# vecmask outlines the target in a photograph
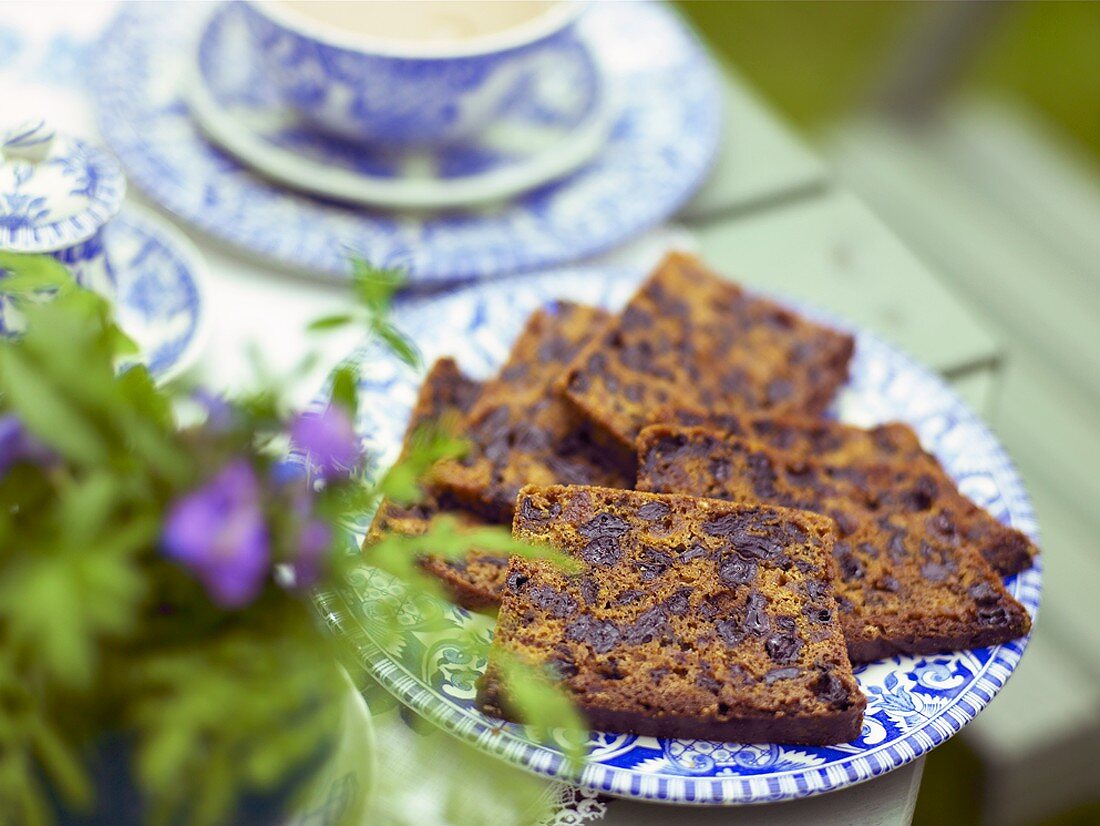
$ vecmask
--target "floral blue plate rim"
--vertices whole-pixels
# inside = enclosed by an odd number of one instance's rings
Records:
[[[579,23],[616,98],[617,116],[604,147],[585,165],[562,180],[537,188],[498,208],[426,214],[350,208],[285,190],[259,177],[207,141],[191,118],[178,84],[192,45],[212,7],[201,4],[125,4],[98,43],[91,78],[101,132],[124,165],[133,184],[175,216],[219,240],[259,257],[319,277],[347,279],[349,249],[381,265],[398,261],[410,271],[411,287],[435,287],[557,266],[610,250],[662,222],[681,208],[704,181],[716,158],[722,132],[722,98],[719,74],[700,42],[672,8],[654,2],[593,3]]]
[[[1002,688],[1023,655],[1027,638],[998,646],[927,657],[895,657],[855,669],[869,702],[863,732],[854,743],[828,747],[733,744],[596,733],[580,784],[612,795],[683,804],[729,805],[774,802],[823,793],[871,779],[914,760],[949,738],[975,717]],[[384,648],[371,634],[371,595],[394,592],[394,580],[366,566],[354,572],[345,587],[316,596],[322,620],[354,644],[362,661],[388,690],[418,713],[473,744],[535,773],[558,778],[562,762],[561,751],[526,737],[523,727],[485,716],[474,708],[474,682],[486,663],[465,661],[445,638],[430,631],[441,627],[464,628],[489,635],[490,620],[445,604],[410,607],[402,636]],[[798,308],[857,335],[851,380],[839,398],[836,412],[843,419],[865,425],[894,418],[910,422],[968,495],[999,518],[1038,539],[1038,528],[1026,491],[1009,457],[979,417],[937,376],[882,339],[820,312]],[[472,375],[487,376],[502,360],[528,312],[554,298],[571,298],[614,308],[622,304],[642,278],[639,272],[576,267],[465,290],[399,308],[394,321],[418,343],[428,364],[440,355],[453,355]],[[377,469],[393,461],[421,377],[373,344],[351,356],[366,367],[360,387],[360,431]],[[1005,583],[1035,619],[1041,591],[1041,561]]]
[[[437,209],[471,206],[506,199],[561,177],[584,163],[598,151],[612,123],[612,109],[594,60],[584,45],[560,58],[567,62],[516,95],[507,110],[482,133],[457,148],[448,146],[403,153],[360,145],[328,135],[302,123],[282,102],[261,63],[249,48],[250,36],[240,6],[230,3],[219,8],[204,25],[186,78],[184,95],[200,128],[215,142],[264,176],[307,193],[352,204],[411,209]]]
[[[6,176],[12,191],[5,193],[0,216],[0,248],[22,252],[45,252],[75,245],[90,238],[120,210],[127,184],[120,167],[109,153],[82,140],[66,135],[58,135],[42,120],[21,125],[27,128],[27,135],[17,130],[7,137],[8,146],[19,146],[19,138],[33,136],[39,145],[47,147],[44,156],[38,162],[25,162],[15,155],[7,157],[8,149],[0,148],[0,183]]]
[[[116,313],[120,327],[135,340],[139,349],[136,360],[144,363],[157,381],[166,381],[190,367],[198,357],[209,333],[210,311],[205,283],[206,265],[197,248],[175,227],[148,209],[127,203],[105,231],[105,241],[118,279]]]

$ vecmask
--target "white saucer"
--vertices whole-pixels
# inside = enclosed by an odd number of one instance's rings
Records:
[[[208,330],[209,307],[204,287],[205,265],[200,254],[186,237],[165,220],[145,209],[128,203],[104,231],[108,255],[117,280],[116,314],[119,326],[135,341],[140,351],[134,359],[145,364],[159,382],[178,374],[194,363],[200,352]]]
[[[239,6],[230,2],[213,14],[199,38],[191,75],[186,85],[186,97],[197,123],[212,140],[269,178],[302,191],[355,204],[401,208],[450,208],[503,200],[561,177],[589,160],[605,142],[612,118],[599,72],[587,50],[579,50],[571,62],[560,61],[534,73],[535,80],[518,93],[506,112],[468,145],[404,153],[363,146],[321,133],[303,123],[281,103],[250,43],[249,34]]]

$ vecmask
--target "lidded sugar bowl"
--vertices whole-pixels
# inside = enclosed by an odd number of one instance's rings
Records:
[[[74,137],[57,133],[44,121],[29,121],[0,132],[0,251],[48,254],[67,265],[79,284],[112,299],[115,292],[115,277],[104,246],[104,228],[120,209],[126,188],[124,175],[117,161],[108,153]]]

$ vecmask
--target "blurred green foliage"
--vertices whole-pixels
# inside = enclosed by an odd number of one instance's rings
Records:
[[[267,794],[310,779],[301,770],[324,752],[338,726],[346,686],[337,662],[356,655],[318,627],[305,581],[280,582],[279,571],[303,562],[308,524],[322,519],[321,581],[341,585],[363,558],[342,551],[355,543],[349,528],[386,498],[410,505],[422,496],[420,480],[437,460],[463,456],[466,445],[432,429],[420,433],[399,464],[376,480],[356,466],[319,484],[303,475],[283,478],[281,443],[297,418],[281,395],[285,379],[213,404],[206,424],[180,428],[173,411],[197,396],[183,381],[158,386],[142,364],[118,370],[120,358],[135,351],[102,297],[79,288],[66,269],[51,258],[0,253],[0,297],[19,310],[26,327],[20,336],[0,336],[0,424],[4,425],[0,473],[0,823],[51,824],[59,812],[106,816],[96,799],[97,761],[114,741],[126,744],[125,758],[149,823],[225,824],[247,793]],[[196,565],[169,555],[181,501],[210,496],[208,478],[236,462],[245,462],[258,490],[235,493],[260,507],[264,564],[259,590],[243,604],[219,602]],[[548,558],[569,569],[577,564],[556,552],[518,542],[502,525],[458,532],[453,521],[441,520],[421,537],[386,536],[369,548],[370,564],[396,577],[394,592],[378,601],[381,637],[396,636],[409,605],[446,595],[415,561],[424,552],[452,559],[476,549]],[[587,738],[580,714],[539,669],[510,662],[503,675],[519,716],[536,734],[561,729],[568,760],[579,767]],[[312,325],[317,330],[358,324],[409,367],[420,368],[416,347],[389,323],[388,310],[402,276],[355,262],[355,311]],[[545,810],[544,782],[466,749],[454,782],[507,784],[508,794],[497,797],[492,823],[531,822]],[[211,536],[208,559],[222,566],[243,542],[235,503],[219,493],[198,517],[190,510],[188,532]],[[330,397],[354,419],[360,365],[347,363],[335,372]],[[453,644],[471,662],[486,657],[485,635],[458,633]],[[456,792],[447,804],[461,814],[471,801]]]
[[[738,69],[797,126],[810,131],[843,116],[864,102],[900,45],[934,4],[919,2],[708,2],[679,0],[678,4],[720,57]],[[1100,157],[1100,2],[1019,2],[1005,4],[1001,17],[979,41],[960,81],[958,92],[991,92],[1018,97],[1052,120],[1095,155]]]

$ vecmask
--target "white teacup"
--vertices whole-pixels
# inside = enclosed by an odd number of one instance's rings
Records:
[[[404,147],[438,145],[458,142],[489,125],[535,72],[549,70],[555,60],[571,60],[582,47],[573,25],[584,4],[583,0],[535,0],[505,3],[464,0],[417,2],[329,2],[322,0],[251,0],[246,3],[246,20],[272,81],[288,106],[306,121],[325,131],[356,141]]]

